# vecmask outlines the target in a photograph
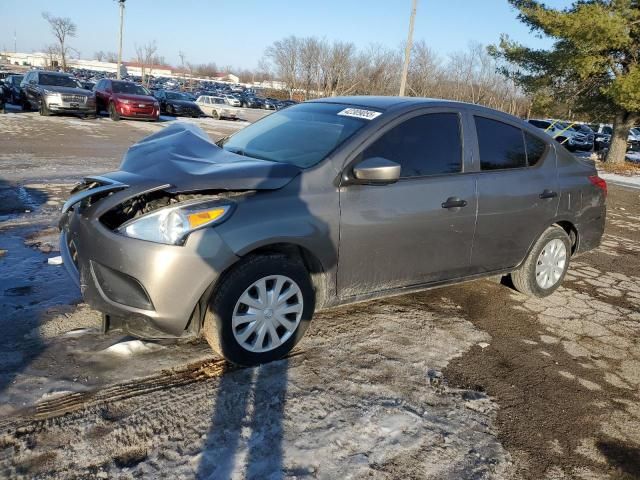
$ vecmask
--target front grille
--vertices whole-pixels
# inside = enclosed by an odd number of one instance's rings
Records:
[[[62,95],[62,99],[64,102],[73,103],[86,103],[86,101],[87,97],[82,95]]]

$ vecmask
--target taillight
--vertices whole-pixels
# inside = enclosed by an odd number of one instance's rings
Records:
[[[607,184],[605,180],[601,178],[597,175],[593,175],[588,177],[591,183],[602,190],[605,196],[607,195]]]

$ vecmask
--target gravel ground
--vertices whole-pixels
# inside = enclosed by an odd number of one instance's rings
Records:
[[[254,369],[233,369],[213,356],[204,342],[159,344],[99,333],[99,315],[81,302],[79,294],[61,267],[46,264],[57,253],[55,223],[61,203],[74,182],[84,175],[114,170],[129,145],[173,120],[155,124],[129,121],[85,120],[14,113],[0,118],[0,209],[0,449],[0,478],[153,478],[268,479],[291,478],[457,479],[498,478],[563,479],[640,478],[640,215],[640,191],[610,185],[607,233],[601,248],[574,260],[565,285],[546,300],[530,300],[496,281],[487,280],[326,311],[316,317],[306,337],[290,358]],[[214,139],[239,129],[247,123],[202,119],[197,121]]]

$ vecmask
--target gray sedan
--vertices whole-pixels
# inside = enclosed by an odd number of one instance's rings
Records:
[[[204,336],[216,351],[236,364],[251,365],[286,356],[303,335],[315,311],[328,307],[496,275],[510,275],[516,289],[528,295],[547,297],[561,284],[572,257],[599,245],[604,229],[606,185],[591,164],[582,162],[535,127],[509,115],[478,106],[452,102],[392,97],[341,97],[308,102],[280,110],[214,145],[197,126],[173,124],[130,148],[118,171],[84,180],[66,203],[60,224],[63,261],[90,304],[104,313],[104,330],[119,328],[144,338]]]

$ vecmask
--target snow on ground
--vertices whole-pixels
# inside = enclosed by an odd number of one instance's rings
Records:
[[[442,384],[440,372],[451,359],[478,343],[491,340],[458,315],[458,307],[443,299],[436,305],[422,305],[418,296],[411,299],[404,297],[325,312],[316,318],[309,333],[293,357],[258,368],[233,370],[210,379],[134,397],[112,404],[92,406],[87,410],[45,420],[27,434],[8,433],[0,442],[12,446],[12,455],[0,459],[0,475],[13,476],[21,472],[41,478],[88,478],[100,473],[107,478],[157,478],[170,471],[172,478],[230,479],[308,478],[331,479],[388,478],[503,478],[510,464],[509,457],[497,440],[490,426],[497,407],[483,392],[449,389]]]
[[[608,182],[627,187],[631,188],[640,189],[640,176],[628,176],[617,174],[600,172],[599,176]]]

